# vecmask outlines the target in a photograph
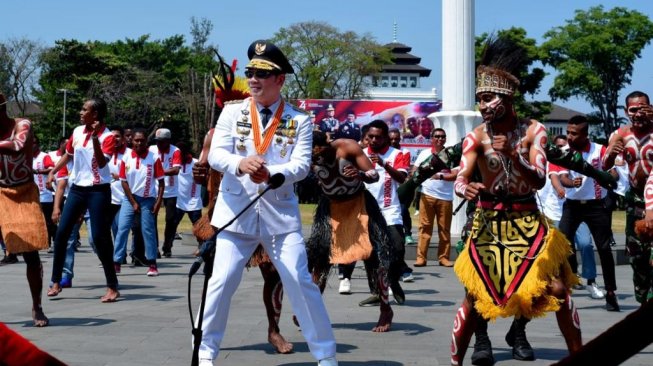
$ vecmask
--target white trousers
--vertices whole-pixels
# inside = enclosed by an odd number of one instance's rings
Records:
[[[284,288],[310,350],[316,360],[336,356],[336,344],[329,318],[318,287],[313,283],[308,270],[305,243],[300,232],[271,236],[250,235],[224,231],[217,236],[215,258],[212,276],[209,281],[203,324],[203,336],[199,353],[200,358],[217,359],[221,342],[224,336],[231,300],[240,282],[246,264],[259,243],[263,245],[279,274]]]

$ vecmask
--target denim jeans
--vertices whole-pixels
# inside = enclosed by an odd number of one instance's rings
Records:
[[[152,212],[156,199],[153,197],[141,197],[134,194],[134,198],[139,206],[141,228],[145,245],[145,255],[150,264],[156,264],[158,249],[158,244],[156,228],[156,217]],[[116,263],[122,263],[126,256],[126,249],[129,235],[135,215],[135,212],[132,205],[127,198],[124,198],[118,216],[118,230],[116,236],[116,242],[113,260]]]
[[[111,197],[110,186],[106,184],[87,187],[80,187],[73,184],[64,205],[54,242],[54,255],[51,281],[57,284],[61,281],[69,240],[75,225],[82,214],[88,209],[91,225],[89,231],[95,245],[96,252],[103,266],[107,287],[117,290],[118,282],[112,260],[113,246],[110,229],[111,223],[107,214],[110,204]]]

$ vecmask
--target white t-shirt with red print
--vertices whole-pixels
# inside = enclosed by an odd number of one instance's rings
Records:
[[[53,202],[53,192],[47,189],[46,185],[48,174],[38,174],[34,173],[34,180],[39,190],[39,194],[40,202],[44,203],[48,203]],[[33,157],[32,168],[35,172],[38,168],[40,170],[54,167],[54,164],[51,158],[47,153],[40,151],[37,155]]]
[[[70,176],[69,185],[71,181],[76,185],[87,187],[102,184],[109,184],[112,179],[108,164],[100,168],[95,158],[92,138],[93,130],[84,126],[78,126],[74,130],[66,145],[66,152],[73,157],[73,167]],[[106,159],[109,159],[114,150],[115,140],[113,134],[105,127],[98,136],[99,143]]]
[[[192,211],[201,210],[203,206],[201,198],[201,185],[195,183],[192,172],[193,166],[197,163],[198,159],[191,158],[189,163],[182,163],[178,177],[178,194],[176,203],[176,207],[187,212]]]
[[[560,174],[567,173],[569,174],[569,179],[573,180],[577,177],[582,177],[582,183],[580,187],[566,188],[566,198],[574,200],[589,200],[606,198],[607,190],[599,185],[593,178],[590,178],[574,171],[570,171],[562,167],[551,164],[550,171]],[[581,152],[584,160],[597,169],[602,169],[602,162],[607,150],[605,146],[592,142],[590,142]]]
[[[181,151],[175,146],[171,144],[167,152],[160,151],[157,145],[150,146],[149,149],[153,154],[160,159],[164,170],[167,170],[173,167],[181,167],[182,162]],[[165,185],[163,197],[165,198],[176,197],[178,189],[177,180],[177,176],[165,176]]]
[[[130,154],[132,150],[125,146],[118,151],[115,151],[111,157],[108,163],[111,174],[115,174],[119,176],[120,170],[120,166],[123,158],[125,154]],[[114,205],[121,205],[123,200],[125,196],[123,188],[120,179],[113,179],[111,183],[111,203]]]
[[[366,188],[375,198],[388,225],[402,225],[403,223],[400,204],[397,193],[397,189],[400,183],[393,179],[384,167],[374,163],[375,169],[379,175],[379,180],[374,183],[365,183]],[[410,165],[409,156],[390,146],[388,146],[385,150],[377,154],[384,163],[389,163],[394,169],[408,173],[407,172]],[[368,157],[374,153],[369,147],[363,151]]]
[[[133,195],[141,197],[156,197],[158,188],[156,182],[164,177],[164,171],[160,160],[150,150],[143,156],[139,156],[133,149],[130,154],[124,154],[121,164],[119,175],[121,181],[126,181]]]

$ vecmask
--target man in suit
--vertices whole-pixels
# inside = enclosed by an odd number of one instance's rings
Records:
[[[355,124],[356,116],[353,111],[349,111],[347,115],[347,119],[340,124],[336,133],[335,134],[335,139],[342,138],[347,138],[352,139],[356,141],[360,141],[361,137],[361,131],[359,126]]]
[[[293,184],[305,178],[310,168],[312,137],[312,126],[307,114],[281,99],[281,89],[285,81],[285,74],[295,72],[280,49],[265,39],[251,43],[248,52],[249,61],[245,71],[252,98],[225,105],[215,128],[208,159],[211,168],[224,173],[211,224],[218,228],[223,226],[264,190],[271,176],[279,172],[285,176],[285,182],[277,189],[265,193],[259,201],[217,236],[214,268],[208,290],[204,314],[203,333],[199,355],[201,366],[210,366],[218,355],[220,343],[224,335],[231,298],[237,289],[245,265],[260,242],[278,271],[311,352],[321,366],[336,366],[336,345],[329,318],[318,288],[313,282],[308,271],[306,251],[301,229],[298,200],[293,191]]]

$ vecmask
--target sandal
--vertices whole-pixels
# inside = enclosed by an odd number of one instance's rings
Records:
[[[115,297],[108,297],[108,295],[106,294],[102,297],[101,298],[101,302],[104,303],[111,303],[116,302],[119,297],[120,297],[120,294],[116,289],[115,293]]]
[[[47,296],[50,297],[54,297],[58,295],[62,290],[62,287],[57,283],[56,282],[57,288],[53,287],[55,286],[55,284],[51,285],[48,290],[47,292]]]

